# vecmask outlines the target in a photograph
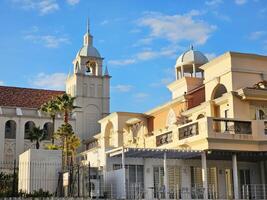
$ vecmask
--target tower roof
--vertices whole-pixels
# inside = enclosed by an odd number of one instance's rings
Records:
[[[87,27],[86,32],[84,36],[84,38],[83,47],[78,51],[77,56],[93,57],[100,58],[101,58],[101,56],[99,52],[93,45],[93,37],[90,33],[90,31],[89,18],[87,21]]]
[[[179,56],[176,62],[176,66],[188,65],[189,64],[202,65],[208,62],[208,60],[207,58],[202,52],[194,50],[193,46],[191,45],[189,50],[186,51]]]

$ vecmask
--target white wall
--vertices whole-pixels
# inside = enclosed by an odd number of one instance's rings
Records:
[[[44,150],[30,149],[19,156],[19,172],[18,179],[19,177],[18,189],[28,193],[31,193],[36,190],[42,189],[51,193],[55,193],[57,188],[58,180],[58,176],[61,169],[62,154],[60,150]]]

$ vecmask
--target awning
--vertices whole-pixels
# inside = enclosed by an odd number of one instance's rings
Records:
[[[144,158],[164,158],[164,154],[166,153],[166,157],[169,159],[187,159],[199,157],[203,151],[198,150],[194,150],[174,149],[165,149],[147,148],[119,148],[108,151],[105,153],[110,157],[120,157],[122,154],[123,149],[125,157]]]

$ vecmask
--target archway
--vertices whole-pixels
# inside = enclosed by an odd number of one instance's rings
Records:
[[[107,126],[106,124],[105,133],[105,146],[110,147],[114,147],[116,142],[115,140],[116,138],[114,131],[114,127],[112,123],[113,122],[108,122]]]
[[[44,138],[46,140],[50,140],[53,134],[53,123],[49,122],[48,122],[46,123],[45,123],[43,128]]]
[[[25,123],[24,130],[24,139],[29,139],[29,134],[33,129],[35,127],[35,123],[31,121],[29,121]]]
[[[223,94],[227,93],[227,89],[226,88],[223,84],[218,84],[214,89],[212,93],[212,98],[210,99],[216,99],[223,96]]]

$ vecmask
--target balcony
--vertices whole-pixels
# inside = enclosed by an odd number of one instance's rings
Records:
[[[202,149],[217,148],[227,150],[245,150],[247,147],[247,150],[267,150],[267,145],[263,144],[267,139],[267,121],[261,120],[244,120],[225,118],[218,118],[206,117],[193,122],[188,123],[182,126],[178,127],[178,145],[183,146],[187,145],[193,148]]]
[[[252,122],[250,121],[243,121],[228,119],[219,119],[214,118],[212,121],[213,131],[217,133],[232,134],[242,134],[251,135],[252,133]]]

